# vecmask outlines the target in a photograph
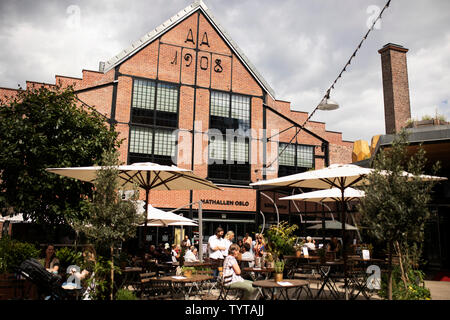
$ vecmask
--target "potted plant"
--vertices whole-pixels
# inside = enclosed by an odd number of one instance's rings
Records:
[[[182,269],[183,275],[187,278],[191,278],[193,273],[195,270],[195,268],[193,267],[189,267],[183,266]]]
[[[274,259],[272,253],[268,252],[263,255],[264,259],[264,265],[267,268],[274,268]]]
[[[294,254],[294,245],[297,239],[298,238],[292,234],[299,227],[296,225],[289,225],[285,221],[271,227],[267,231],[266,237],[267,239],[267,252],[270,252],[276,261],[282,259],[286,255],[290,255]]]
[[[275,281],[278,282],[282,281],[283,277],[283,273],[285,265],[285,262],[283,261],[276,261],[274,264],[275,277]]]
[[[285,265],[283,260],[284,256],[294,254],[294,245],[297,239],[298,238],[292,234],[299,227],[296,225],[289,225],[285,220],[279,224],[271,226],[267,231],[266,235],[267,241],[267,250],[268,254],[270,253],[273,258],[274,262],[274,268],[277,268],[275,272],[276,273],[275,280],[280,281],[279,279],[282,279],[282,275],[284,270]]]
[[[297,258],[301,257],[302,253],[302,249],[305,243],[305,241],[303,240],[299,243],[298,243],[295,245],[294,246],[295,253]]]

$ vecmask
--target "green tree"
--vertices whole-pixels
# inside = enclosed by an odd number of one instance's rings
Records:
[[[83,203],[83,209],[86,213],[86,217],[82,220],[72,220],[71,223],[77,231],[85,234],[87,238],[93,241],[98,249],[108,248],[111,256],[110,265],[110,293],[111,301],[113,298],[114,270],[114,248],[121,242],[136,236],[137,226],[141,224],[145,221],[145,215],[137,213],[137,198],[139,194],[137,188],[135,188],[132,196],[125,200],[121,197],[125,190],[121,189],[119,185],[118,172],[116,168],[118,164],[118,152],[105,152],[102,163],[104,164],[97,173],[97,177],[94,184],[94,190],[92,198],[85,199]]]
[[[392,255],[395,251],[399,256],[401,276],[406,290],[408,281],[408,271],[418,267],[424,235],[425,222],[429,217],[428,203],[430,202],[432,190],[435,182],[422,180],[419,175],[423,174],[426,163],[425,152],[421,147],[412,155],[407,154],[407,133],[403,131],[395,137],[391,147],[381,150],[376,157],[373,163],[374,172],[368,176],[369,183],[363,187],[366,195],[360,202],[359,209],[363,217],[363,221],[368,228],[371,235],[387,244],[389,260],[387,295],[392,300]],[[414,174],[413,178],[404,175],[404,171]],[[437,172],[437,164],[432,171]]]
[[[90,166],[100,159],[103,151],[118,148],[117,133],[105,123],[105,118],[97,112],[77,106],[75,93],[71,87],[64,89],[57,87],[53,89],[44,88],[29,90],[21,90],[16,98],[0,102],[0,206],[3,215],[12,211],[23,213],[25,219],[31,218],[35,222],[46,226],[65,223],[65,216],[79,215],[82,196],[92,194],[91,184],[62,177],[45,171],[48,167],[65,167]]]

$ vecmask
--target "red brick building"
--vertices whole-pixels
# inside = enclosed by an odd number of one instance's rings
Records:
[[[353,142],[343,141],[341,133],[326,130],[325,123],[311,121],[296,135],[300,126],[308,116],[307,112],[293,111],[289,102],[277,100],[272,89],[216,20],[202,1],[192,4],[147,34],[107,62],[100,62],[99,71],[82,70],[82,79],[56,75],[55,83],[64,86],[73,84],[79,99],[99,111],[116,124],[121,138],[125,138],[120,150],[121,160],[127,163],[148,161],[175,165],[192,170],[199,176],[207,178],[221,186],[224,191],[172,191],[168,192],[156,191],[150,193],[150,204],[160,208],[176,208],[202,199],[206,235],[220,224],[241,236],[246,231],[254,231],[261,220],[260,212],[264,212],[266,224],[273,220],[274,207],[269,198],[278,198],[272,192],[262,195],[247,185],[252,182],[337,163],[350,163]],[[278,209],[282,217],[306,208],[291,208],[291,203],[279,202]],[[0,96],[15,94],[15,90],[0,88]],[[51,85],[27,81],[27,87]],[[188,213],[196,219],[196,209],[194,205]]]

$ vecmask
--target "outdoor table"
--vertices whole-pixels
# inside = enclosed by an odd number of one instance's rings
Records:
[[[255,277],[252,276],[252,272],[254,274],[260,273],[258,274],[264,274],[266,280],[270,278],[271,274],[276,270],[273,268],[251,267],[247,268],[243,268],[242,271],[247,272],[251,275],[254,280],[256,279],[256,275]]]
[[[81,295],[83,292],[83,287],[77,287],[69,285],[68,285],[65,283],[64,282],[61,286],[63,290],[67,293],[70,298],[76,300],[80,300]]]
[[[283,257],[286,259],[295,259],[299,260],[303,259],[314,260],[318,260],[321,258],[318,256],[312,255],[306,256],[302,255],[300,256],[292,255],[288,255]]]
[[[288,289],[296,289],[296,294],[294,294],[294,299],[299,300],[302,291],[305,287],[309,290],[308,282],[303,280],[293,279],[289,279],[281,282],[277,282],[273,280],[261,280],[253,282],[253,286],[257,288],[262,290],[262,297],[264,298],[268,297],[264,293],[264,291],[271,293],[269,296],[270,300],[279,300],[282,296],[285,300],[289,300],[289,294]],[[277,290],[280,293],[277,297]]]
[[[309,264],[314,261],[320,260],[320,256],[305,256],[287,255],[289,256],[284,256],[284,260],[286,261],[285,268],[287,270],[287,274],[286,272],[288,278],[292,278],[296,270],[296,269],[300,269],[303,265],[308,264]]]
[[[167,262],[169,263],[160,263],[156,264],[158,271],[163,271],[164,273],[164,275],[166,275],[170,273],[175,270],[178,265],[171,262]]]
[[[186,262],[185,261],[184,266],[189,267],[207,267],[211,268],[216,267],[216,264],[215,264],[211,262]]]
[[[175,276],[169,276],[158,278],[158,280],[171,282],[171,286],[173,295],[180,293],[187,299],[191,293],[193,288],[195,287],[198,294],[204,282],[214,279],[214,277],[207,275],[192,275],[191,277]],[[188,284],[192,284],[191,286],[187,286]]]

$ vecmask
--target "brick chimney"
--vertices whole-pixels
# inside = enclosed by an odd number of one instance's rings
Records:
[[[406,54],[409,50],[400,45],[389,43],[377,52],[381,53],[382,74],[383,86],[386,134],[393,134],[399,132],[401,128],[405,127],[407,122],[411,117],[409,90],[407,68]]]

